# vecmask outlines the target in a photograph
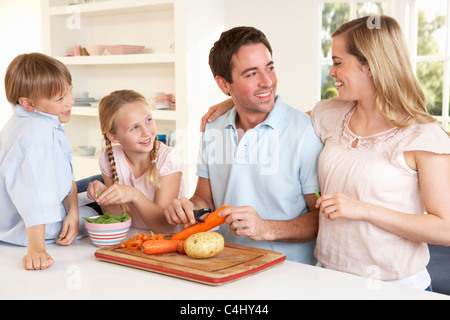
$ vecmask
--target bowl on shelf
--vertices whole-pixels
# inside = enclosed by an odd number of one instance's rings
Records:
[[[88,146],[78,146],[77,149],[79,155],[84,156],[91,156],[95,154],[96,147],[95,146],[91,146],[87,145]]]
[[[128,234],[132,221],[131,217],[128,221],[123,222],[102,224],[96,223],[91,223],[85,220],[85,227],[92,242],[95,246],[100,247],[105,247],[119,244],[123,240],[125,240]],[[101,216],[96,217],[90,217],[93,218],[97,218]]]
[[[159,94],[156,99],[156,103],[155,105],[156,109],[170,109],[173,102],[173,95],[171,94]]]
[[[86,49],[89,54],[89,55],[94,56],[101,55],[103,54],[105,50],[105,46],[101,45],[86,45]]]
[[[146,46],[136,45],[107,45],[109,46],[105,46],[106,50],[112,55],[132,54],[137,54],[141,52],[144,48]]]

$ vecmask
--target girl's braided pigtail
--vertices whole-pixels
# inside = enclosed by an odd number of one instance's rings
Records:
[[[113,153],[111,141],[107,138],[106,134],[104,134],[104,136],[106,147],[106,153],[109,163],[114,183],[118,183],[119,182]],[[123,213],[127,212],[128,214],[129,210],[129,207],[125,203],[120,205]]]
[[[160,183],[158,177],[157,163],[158,159],[159,143],[158,138],[156,135],[155,138],[153,148],[151,152],[150,153],[150,158],[151,164],[148,170],[146,175],[146,179],[147,185],[152,186],[156,189],[160,187]]]

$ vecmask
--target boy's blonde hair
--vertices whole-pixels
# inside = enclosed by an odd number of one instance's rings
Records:
[[[146,99],[139,93],[132,90],[117,90],[106,96],[100,101],[99,108],[99,117],[102,134],[103,134],[106,146],[106,152],[109,162],[113,178],[116,183],[118,183],[117,170],[116,168],[113,154],[111,141],[107,137],[107,133],[116,134],[116,120],[120,110],[123,106],[129,103],[140,101],[147,105]],[[150,166],[146,174],[146,181],[147,185],[152,186],[159,189],[160,185],[157,172],[157,165],[159,145],[157,135],[154,141],[153,149],[150,153]]]
[[[45,54],[37,53],[19,54],[10,64],[7,69],[5,77],[5,88],[7,100],[13,105],[18,104],[21,97],[25,97],[33,101],[36,101],[42,98],[48,99],[64,93],[66,85],[72,86],[72,78],[70,73],[66,66],[58,60]]]
[[[358,58],[361,64],[370,66],[377,91],[376,100],[377,109],[382,115],[397,127],[404,128],[416,122],[421,123],[431,123],[436,122],[435,118],[428,114],[425,95],[416,77],[411,64],[405,39],[400,26],[396,20],[388,16],[383,15],[379,16],[368,16],[356,19],[343,24],[333,33],[332,38],[341,35],[345,36],[348,52]]]

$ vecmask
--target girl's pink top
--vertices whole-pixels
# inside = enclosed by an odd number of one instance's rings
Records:
[[[146,173],[145,173],[139,177],[134,177],[123,150],[120,145],[113,145],[113,153],[116,166],[119,183],[125,185],[132,186],[140,190],[150,201],[154,202],[155,190],[152,186],[148,186],[146,182]],[[158,176],[160,177],[178,172],[182,173],[183,165],[182,159],[177,150],[162,143],[160,143],[160,147],[158,151],[158,163],[157,161]],[[138,213],[134,206],[130,203],[128,203],[133,222],[133,227],[151,230],[151,226],[147,226]],[[100,157],[99,161],[101,172],[110,178],[112,175],[108,159],[105,150],[103,150]],[[178,196],[179,198],[184,196],[184,184],[182,179]]]
[[[403,155],[405,151],[421,150],[441,154],[450,154],[450,139],[438,124],[415,124],[405,129],[394,128],[382,133],[366,137],[360,137],[349,131],[348,124],[355,108],[353,103],[343,101],[338,98],[332,98],[318,103],[311,113],[313,124],[317,134],[324,141],[325,146],[319,158],[319,180],[322,194],[340,192],[359,200],[409,214],[425,214],[425,209],[417,173],[407,166]],[[321,264],[327,268],[383,280],[396,280],[412,275],[425,268],[429,260],[428,244],[407,240],[367,222],[344,219],[328,220],[321,215],[315,255]],[[358,139],[356,147],[352,149],[352,142]]]

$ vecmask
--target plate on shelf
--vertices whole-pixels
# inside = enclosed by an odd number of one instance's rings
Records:
[[[91,97],[76,97],[78,98],[74,98],[74,102],[73,106],[90,106],[94,103],[98,103],[95,98]]]
[[[90,102],[95,101],[95,98],[91,97],[83,98],[77,98],[79,97],[73,99],[75,100],[73,101],[78,102]]]

